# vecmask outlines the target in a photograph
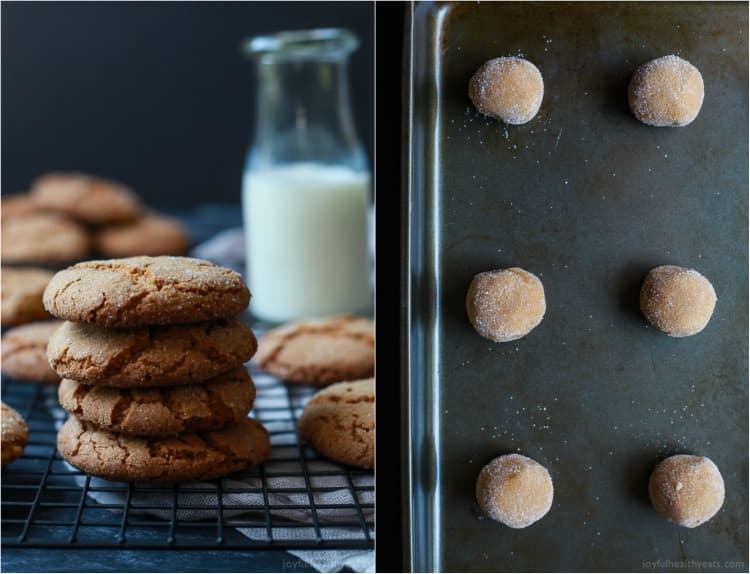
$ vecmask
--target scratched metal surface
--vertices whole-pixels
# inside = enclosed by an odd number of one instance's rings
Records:
[[[412,567],[418,570],[469,571],[734,571],[748,570],[748,400],[747,396],[748,290],[748,113],[747,4],[668,3],[660,4],[557,4],[475,3],[456,6],[417,3],[412,12],[411,246],[411,542]],[[518,265],[536,273],[544,283],[548,305],[545,321],[527,337],[513,343],[491,344],[474,333],[465,317],[464,298],[471,277],[479,271]],[[555,502],[547,517],[525,530],[514,530],[480,517],[473,500],[474,483],[480,468],[495,456],[517,450],[548,466],[555,484]],[[721,511],[710,523],[692,530],[670,524],[651,509],[646,488],[649,472],[658,460],[674,452],[709,455],[723,472],[728,497]],[[644,127],[627,110],[626,86],[633,69],[642,62],[678,52],[702,70],[706,94],[702,112],[691,126],[677,129]],[[709,326],[697,336],[674,340],[648,327],[638,311],[639,286],[650,267],[670,263],[697,268],[714,283],[719,301]],[[506,127],[475,114],[466,96],[468,79],[480,64],[491,57],[520,53],[540,67],[546,85],[540,114],[525,126]]]

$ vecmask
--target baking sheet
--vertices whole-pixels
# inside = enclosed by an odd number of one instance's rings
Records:
[[[748,290],[748,116],[747,3],[505,3],[457,4],[419,3],[412,6],[407,41],[411,48],[408,235],[409,247],[408,429],[411,568],[418,571],[748,571],[748,400],[747,396]],[[464,299],[471,277],[479,271],[518,265],[537,274],[545,285],[548,307],[543,323],[527,337],[513,343],[493,344],[476,335],[465,316]],[[482,517],[474,502],[474,482],[482,466],[497,455],[518,451],[546,465],[554,479],[555,500],[549,515],[528,529],[514,530]],[[671,52],[683,56],[702,70],[706,95],[700,115],[691,126],[677,129],[646,127],[629,116],[625,91],[631,72],[642,62]],[[647,479],[655,462],[674,453],[694,453],[712,457],[724,476],[727,495],[723,508],[710,523],[692,530],[674,526],[655,513],[648,502]],[[711,279],[719,298],[712,320],[702,334],[684,339],[669,338],[646,325],[638,309],[639,286],[649,269],[662,263],[694,267]],[[522,55],[539,66],[546,84],[539,116],[524,126],[507,127],[476,114],[467,97],[468,80],[481,62],[502,55]]]

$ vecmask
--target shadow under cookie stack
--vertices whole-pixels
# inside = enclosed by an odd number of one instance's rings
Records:
[[[180,257],[139,257],[83,262],[55,274],[44,293],[45,309],[65,321],[47,345],[49,364],[62,379],[59,389],[60,404],[71,415],[58,432],[58,449],[66,461],[87,473],[111,480],[177,482],[217,478],[262,462],[270,455],[270,441],[265,427],[247,416],[255,400],[255,388],[244,365],[255,353],[258,344],[251,330],[236,317],[248,306],[250,294],[237,273],[206,261]]]

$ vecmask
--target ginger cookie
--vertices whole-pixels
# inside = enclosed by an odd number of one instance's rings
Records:
[[[88,232],[78,223],[61,215],[50,213],[38,213],[10,219],[3,221],[0,237],[2,244],[1,258],[3,263],[41,263],[46,264],[65,263],[85,258],[89,251],[90,243]]]
[[[65,460],[85,473],[116,481],[183,482],[218,478],[263,462],[270,456],[271,448],[268,432],[259,422],[248,418],[220,430],[156,438],[146,438],[100,430],[94,425],[71,416],[60,429],[57,436],[57,447]]]
[[[707,325],[714,311],[717,300],[716,292],[710,281],[696,270],[672,265],[664,265],[651,269],[643,283],[640,294],[640,307],[643,314],[652,325],[672,337],[687,337],[701,332]]]
[[[0,403],[1,427],[0,448],[1,446],[1,464],[3,467],[21,455],[27,442],[28,432],[28,428],[24,419],[18,412],[3,402]]]
[[[338,462],[363,468],[374,468],[375,418],[375,395],[374,378],[360,381],[336,383],[315,394],[306,404],[298,423],[299,436],[306,441],[322,455]]]
[[[42,211],[41,207],[37,205],[28,193],[20,193],[0,198],[0,220],[4,222],[8,220],[29,215],[38,213]]]
[[[713,518],[723,505],[725,497],[725,487],[723,478],[718,468],[713,461],[706,457],[682,454],[677,454],[662,460],[654,469],[649,479],[648,490],[653,507],[670,521],[683,527],[694,528],[703,524]]]
[[[50,366],[47,359],[47,346],[51,336],[63,323],[59,321],[45,321],[41,322],[35,322],[12,328],[5,333],[0,340],[2,351],[2,373],[13,378],[28,381],[44,383],[58,383],[61,379]]]
[[[507,269],[501,269],[479,273],[472,280],[466,296],[466,309],[470,322],[478,334],[494,342],[510,342],[524,337],[540,324],[546,311],[546,303],[544,289],[540,280],[533,274],[520,268],[515,267]]]
[[[252,407],[255,396],[255,388],[245,367],[239,367],[202,383],[165,388],[141,389],[120,389],[98,386],[89,386],[67,379],[61,382],[58,393],[60,404],[69,413],[104,430],[142,436],[164,436],[180,433],[215,430],[244,419]]]
[[[108,257],[124,257],[142,255],[181,255],[187,252],[190,243],[187,231],[180,221],[174,218],[154,214],[150,214],[136,220],[115,226],[105,227],[98,231],[95,237],[96,250]]]
[[[257,342],[251,330],[236,318],[193,324],[113,329],[79,323],[65,322],[50,340],[47,353],[49,363],[59,376],[94,385],[130,388],[180,385],[203,381],[241,365],[252,357],[257,347]]]
[[[526,528],[544,517],[551,508],[554,496],[553,482],[547,469],[536,461],[523,455],[514,453],[497,457],[483,467],[476,482],[475,493],[478,504],[484,513],[492,519],[516,529]]]
[[[520,125],[531,121],[537,114],[542,103],[544,92],[543,78],[538,68],[532,63],[522,58],[512,56],[510,57],[499,57],[486,61],[471,78],[469,86],[469,96],[474,106],[480,113],[500,120],[510,125]]]
[[[363,379],[372,376],[374,372],[374,324],[368,319],[346,315],[341,315],[328,318],[294,322],[267,332],[261,339],[255,361],[260,368],[289,381],[317,385],[324,385],[339,381]]]
[[[85,223],[98,224],[126,221],[137,217],[141,211],[140,201],[133,191],[121,183],[103,178],[80,173],[50,173],[33,180],[31,187],[31,196],[35,203],[44,208],[64,213]]]
[[[675,55],[668,55],[648,61],[637,68],[630,81],[628,88],[628,101],[631,111],[635,118],[647,125],[659,127],[683,127],[695,120],[701,109],[704,98],[704,82],[701,72],[689,62]]]
[[[155,257],[139,257],[83,262],[58,272],[51,280],[44,294],[45,308],[54,316],[76,322],[91,323],[109,327],[122,327],[192,323],[235,316],[247,308],[251,296],[238,273],[201,259],[165,256]]]
[[[44,269],[13,267],[2,267],[0,274],[0,313],[3,326],[11,326],[49,318],[42,301],[43,292],[54,274]]]

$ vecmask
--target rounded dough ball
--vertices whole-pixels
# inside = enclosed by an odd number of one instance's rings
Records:
[[[649,495],[654,508],[672,522],[685,527],[694,528],[708,521],[719,511],[723,504],[725,493],[724,481],[718,468],[711,460],[705,457],[686,455],[675,455],[664,460],[656,466],[649,479]]]
[[[666,264],[652,269],[645,279],[640,292],[640,307],[643,314],[653,326],[673,337],[683,337],[693,335],[703,330],[711,318],[717,299],[713,286],[705,277],[695,270]]]
[[[482,113],[501,120],[508,124],[516,125],[528,123],[537,114],[542,102],[544,90],[543,78],[537,67],[527,60],[516,57],[500,57],[485,62],[471,78],[469,86],[469,96],[474,106]]]
[[[679,127],[689,125],[697,116],[704,100],[704,87],[702,75],[698,69],[687,61],[674,55],[668,55],[648,62],[637,68],[631,79],[628,90],[628,98],[631,111],[636,118],[645,124],[658,127]]]
[[[550,510],[553,499],[553,484],[547,469],[532,459],[518,454],[509,454],[494,459],[481,470],[476,485],[476,498],[483,512],[493,519],[513,528],[524,528],[539,520]]]
[[[478,334],[495,342],[508,342],[524,337],[541,322],[546,310],[545,294],[541,281],[533,274],[520,268],[515,267],[510,269],[490,271],[477,274],[473,279],[468,290],[466,302],[467,315]]]

